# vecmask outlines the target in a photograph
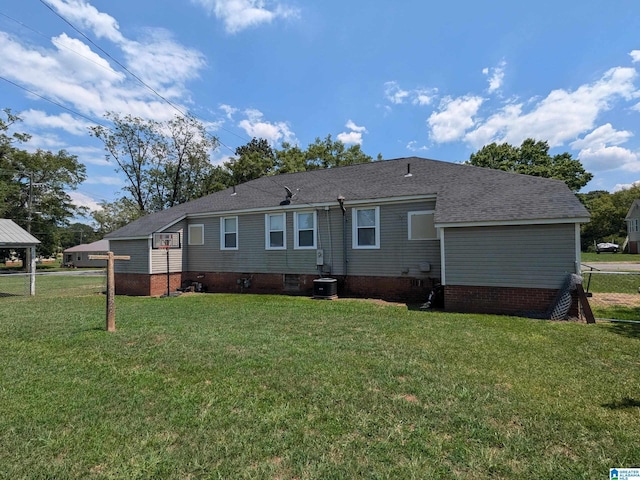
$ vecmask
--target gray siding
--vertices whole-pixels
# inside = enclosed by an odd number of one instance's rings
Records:
[[[109,243],[110,249],[117,255],[130,255],[131,259],[127,261],[115,261],[115,273],[140,273],[149,274],[149,266],[150,242],[148,239],[136,240],[115,240],[111,239]]]
[[[348,261],[348,274],[360,276],[405,276],[420,278],[440,278],[440,240],[408,240],[408,212],[435,209],[435,202],[431,201],[427,202],[423,202],[380,205],[380,249],[352,249],[351,212],[347,212],[349,223],[347,247]]]
[[[333,275],[344,275],[343,229],[345,229],[349,275],[436,277],[440,275],[440,261],[439,240],[408,241],[407,212],[434,209],[434,201],[416,202],[380,206],[381,248],[373,250],[352,250],[351,209],[347,209],[345,217],[339,207],[332,207],[328,210],[320,209],[316,210],[318,229],[317,247],[324,251],[324,272]],[[185,266],[187,271],[235,272],[242,273],[280,273],[313,274],[319,272],[316,263],[316,250],[294,250],[294,215],[292,211],[286,211],[286,250],[265,250],[265,213],[238,215],[238,250],[220,250],[220,216],[190,219],[189,224],[204,224],[204,245],[188,245],[188,238],[184,238],[184,245],[188,252]],[[425,264],[429,264],[431,271],[425,271]],[[184,231],[189,232],[185,225]]]
[[[576,247],[574,223],[554,225],[509,226],[457,228],[447,228],[444,233],[445,265],[445,280],[448,285],[499,286],[542,288],[559,288],[568,274],[575,272]]]

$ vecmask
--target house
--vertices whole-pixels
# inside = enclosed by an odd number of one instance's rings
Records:
[[[93,260],[89,259],[89,255],[105,255],[109,250],[109,241],[104,239],[92,243],[79,245],[65,249],[63,253],[63,264],[67,266],[78,267],[95,267],[100,268],[106,266],[106,260]]]
[[[640,199],[636,199],[632,204],[625,218],[625,221],[627,225],[628,239],[628,252],[635,254],[640,253]]]
[[[570,273],[580,272],[580,224],[588,221],[589,214],[563,181],[413,157],[327,169],[263,177],[139,219],[106,236],[114,253],[131,256],[131,261],[116,264],[116,290],[118,294],[157,295],[180,286],[183,282],[198,281],[208,292],[235,292],[312,294],[315,278],[335,277],[340,296],[371,297],[409,302],[425,300],[433,284],[442,282],[446,311],[509,313],[547,310]],[[178,232],[182,241],[170,250],[154,249],[153,234],[159,232]]]
[[[0,249],[7,250],[17,250],[26,249],[26,271],[30,274],[29,291],[30,295],[35,295],[36,248],[36,246],[41,243],[38,239],[22,228],[10,219],[0,219]]]

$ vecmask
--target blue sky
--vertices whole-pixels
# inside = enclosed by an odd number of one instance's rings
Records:
[[[219,164],[254,136],[268,139],[276,149],[284,141],[305,146],[329,134],[349,144],[360,143],[364,152],[389,158],[417,156],[460,163],[484,145],[496,141],[519,145],[526,137],[549,141],[552,154],[568,151],[595,176],[583,191],[601,189],[613,191],[640,181],[640,4],[636,0],[519,2],[496,0],[491,2],[406,0],[397,2],[280,0],[134,0],[25,0],[0,3],[0,108],[9,108],[24,119],[17,130],[33,135],[26,149],[67,150],[87,166],[88,179],[72,196],[78,203],[94,207],[98,201],[117,199],[125,180],[105,158],[102,144],[88,135],[88,126],[103,122],[107,111],[166,121],[177,113],[175,106],[198,117],[223,144],[211,156]],[[140,83],[127,70],[139,77],[162,97]]]

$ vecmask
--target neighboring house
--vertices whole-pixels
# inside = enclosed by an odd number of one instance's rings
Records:
[[[627,225],[628,239],[628,245],[629,253],[635,254],[640,253],[640,199],[636,199],[632,204],[625,218],[625,221]]]
[[[326,275],[337,279],[339,295],[423,302],[435,281],[444,284],[445,310],[504,313],[547,310],[570,273],[580,272],[580,224],[588,221],[590,214],[562,181],[413,157],[328,169],[263,177],[139,219],[106,236],[115,255],[131,255],[129,262],[116,262],[116,290],[118,294],[158,295],[167,291],[167,280],[174,290],[184,282],[198,281],[210,292],[236,292],[312,294],[314,280]],[[167,252],[153,248],[153,232],[181,232],[181,247]]]
[[[65,249],[63,253],[63,265],[71,267],[106,267],[106,260],[90,260],[88,255],[105,255],[109,250],[109,241],[104,239],[88,244],[83,244]]]

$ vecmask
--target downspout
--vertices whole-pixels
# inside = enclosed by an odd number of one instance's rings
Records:
[[[341,208],[343,217],[343,274],[346,281],[347,274],[348,274],[347,270],[348,266],[347,249],[347,224],[346,209],[344,205],[344,200],[345,200],[344,196],[340,195],[337,199]]]

